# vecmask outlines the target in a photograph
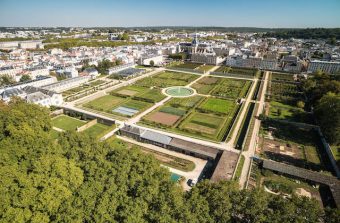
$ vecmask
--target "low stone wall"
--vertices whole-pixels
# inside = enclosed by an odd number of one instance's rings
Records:
[[[336,175],[340,180],[340,171],[337,165],[336,161],[329,145],[325,139],[319,127],[318,129],[317,127],[317,131],[320,136],[322,144],[327,154],[334,169],[336,173]]]
[[[73,110],[69,108],[64,108],[64,114],[72,116],[82,116],[82,117],[84,120],[88,120],[97,119],[97,123],[99,123],[111,126],[111,125],[115,124],[115,121],[113,120],[107,119],[100,117],[95,116],[97,115],[92,115],[86,112],[87,111],[82,112]]]
[[[52,117],[54,117],[60,115],[64,113],[64,110],[63,109],[60,109],[50,112],[50,114],[48,114]]]
[[[77,132],[81,132],[87,129],[96,124],[97,124],[97,119],[94,119],[84,125],[80,127],[77,127]]]

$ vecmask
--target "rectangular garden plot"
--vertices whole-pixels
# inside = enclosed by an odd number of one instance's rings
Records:
[[[111,113],[111,112],[114,108],[125,100],[124,98],[114,96],[110,95],[105,95],[105,96],[98,98],[83,105],[85,107],[96,110]]]
[[[208,98],[200,105],[199,109],[203,111],[207,111],[215,113],[218,113],[227,114],[235,108],[235,104],[236,104],[234,101],[217,98]]]
[[[241,98],[245,97],[251,85],[251,81],[245,80],[225,79],[224,79],[212,90],[211,95],[212,95],[225,98],[234,99]]]
[[[79,127],[80,127],[87,123],[86,122],[81,120],[64,115],[61,115],[57,117],[53,119],[52,120],[52,126],[59,128],[66,131],[69,131],[76,130],[78,126]]]
[[[170,126],[174,125],[175,124],[178,119],[179,121],[180,116],[175,115],[167,113],[161,112],[154,112],[156,113],[152,113],[144,118],[148,121],[150,121],[155,123],[159,123],[163,125]]]
[[[224,122],[223,118],[221,118],[217,116],[200,113],[195,113],[185,121],[179,128],[184,129],[190,132],[196,132],[205,135],[213,135],[217,134],[220,127]]]

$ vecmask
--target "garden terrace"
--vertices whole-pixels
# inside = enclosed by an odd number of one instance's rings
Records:
[[[260,146],[261,152],[260,156],[270,159],[300,167],[317,171],[324,171],[333,172],[333,169],[329,162],[328,157],[322,145],[319,135],[314,129],[271,120],[266,120],[262,123],[261,130]]]

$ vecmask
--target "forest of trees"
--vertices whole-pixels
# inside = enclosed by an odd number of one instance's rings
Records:
[[[144,154],[136,149],[128,150],[111,141],[101,142],[75,132],[65,132],[56,140],[51,137],[51,125],[48,110],[37,105],[28,104],[19,99],[13,99],[8,105],[0,101],[0,222],[114,222],[198,222],[269,222],[273,223],[294,222],[340,222],[339,215],[339,210],[331,209],[322,210],[317,202],[304,197],[285,198],[266,193],[261,190],[239,190],[237,182],[222,182],[214,184],[208,181],[204,181],[198,184],[189,192],[183,192],[180,186],[170,180],[170,174],[167,169],[163,168],[153,156]]]
[[[287,39],[291,38],[310,39],[330,39],[334,38],[339,40],[340,38],[340,28],[309,28],[305,29],[280,29],[268,32],[263,35],[263,37],[271,37]]]

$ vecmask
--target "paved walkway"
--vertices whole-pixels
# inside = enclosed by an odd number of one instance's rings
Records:
[[[251,166],[251,158],[255,153],[257,137],[259,132],[260,128],[261,121],[259,119],[255,119],[254,130],[253,130],[251,138],[249,147],[247,151],[242,152],[245,158],[244,165],[241,174],[239,182],[241,188],[244,188],[248,179]],[[262,92],[260,92],[261,96],[260,98],[258,110],[255,116],[259,116],[262,112],[264,108],[265,100],[265,93],[267,89],[267,85],[268,81],[269,71],[266,71],[265,73],[263,85]]]
[[[233,146],[236,144],[237,136],[242,124],[243,120],[246,115],[248,106],[252,100],[253,95],[256,88],[256,87],[258,80],[256,79],[252,85],[251,89],[246,99],[243,103],[245,103],[245,107],[244,105],[243,108],[236,123],[235,124],[234,131],[233,131],[230,139],[228,143],[227,144],[231,146]]]
[[[187,185],[187,180],[190,179],[198,179],[205,166],[207,162],[206,160],[205,160],[190,156],[184,154],[169,150],[150,144],[139,142],[130,138],[119,136],[115,136],[120,139],[140,146],[159,152],[191,161],[194,162],[195,166],[194,170],[187,172],[172,168],[168,167],[171,173],[172,172],[182,176],[186,178],[184,188],[185,189],[187,190],[191,188]]]

